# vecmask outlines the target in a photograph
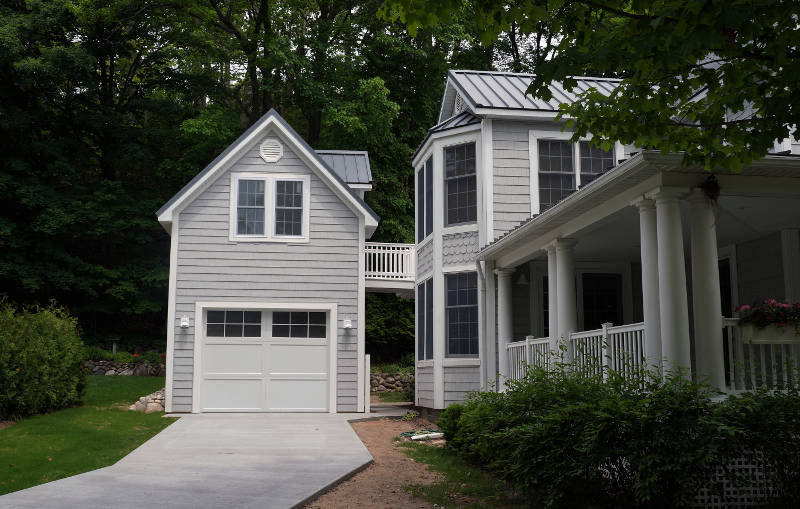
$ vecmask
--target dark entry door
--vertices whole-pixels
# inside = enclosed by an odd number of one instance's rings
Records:
[[[622,279],[620,274],[599,274],[585,273],[582,278],[583,288],[583,302],[584,330],[600,329],[603,323],[609,322],[615,325],[621,325],[623,320],[622,299]]]

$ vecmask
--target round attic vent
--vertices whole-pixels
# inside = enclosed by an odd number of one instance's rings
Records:
[[[283,155],[283,146],[277,139],[267,139],[260,145],[260,156],[267,162],[273,163],[279,161]]]

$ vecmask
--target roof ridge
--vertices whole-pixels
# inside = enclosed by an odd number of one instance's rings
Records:
[[[521,73],[506,71],[489,71],[481,70],[459,69],[454,69],[449,72],[464,74],[468,73],[473,74],[496,75],[503,76],[528,77],[533,77],[537,75],[533,73]],[[621,78],[614,78],[594,76],[571,76],[571,78],[581,80],[608,81],[613,81],[618,82],[622,80]]]

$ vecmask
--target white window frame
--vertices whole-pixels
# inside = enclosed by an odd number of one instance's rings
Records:
[[[229,227],[229,240],[233,242],[264,242],[287,243],[307,243],[311,240],[309,234],[310,220],[310,175],[279,173],[268,174],[255,172],[232,172],[230,186]],[[302,235],[297,236],[275,235],[275,220],[276,194],[277,190],[276,181],[303,181]],[[265,184],[265,233],[260,235],[237,234],[239,180],[262,180]]]
[[[452,140],[446,140],[439,149],[441,153],[441,162],[442,166],[439,177],[442,181],[443,185],[442,189],[443,193],[441,206],[443,211],[442,220],[442,226],[443,232],[449,233],[451,229],[456,229],[478,225],[478,218],[481,210],[479,196],[480,192],[478,180],[480,160],[479,143],[477,136],[467,136],[463,138],[459,137]],[[447,215],[448,197],[447,192],[448,184],[448,180],[444,166],[445,162],[445,153],[447,149],[469,144],[471,143],[475,145],[475,171],[474,175],[476,180],[476,220],[447,224]]]
[[[567,141],[571,144],[573,163],[575,189],[579,191],[581,184],[581,170],[580,143],[586,141],[591,141],[593,137],[591,135],[583,137],[576,141],[571,140],[573,133],[569,132],[534,130],[529,130],[529,153],[530,175],[530,193],[531,215],[536,215],[541,213],[541,207],[539,193],[539,175],[538,152],[538,142],[541,140],[548,140]],[[618,161],[624,157],[624,150],[621,143],[616,142],[613,150],[614,154],[615,167]]]

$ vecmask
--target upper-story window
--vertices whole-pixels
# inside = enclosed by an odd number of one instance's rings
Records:
[[[433,230],[433,168],[432,157],[429,157],[423,166],[418,170],[417,177],[417,243],[421,242],[431,234]]]
[[[614,151],[601,149],[593,146],[587,141],[582,141],[578,144],[576,155],[575,146],[567,140],[549,139],[538,139],[538,155],[539,207],[541,212],[551,207],[566,197],[580,187],[589,183],[615,164]]]
[[[474,142],[444,148],[445,204],[445,226],[448,226],[476,221],[477,215],[476,149]]]
[[[261,242],[265,241],[284,242],[305,242],[309,240],[310,179],[309,175],[299,175],[252,173],[231,173],[230,241]]]

